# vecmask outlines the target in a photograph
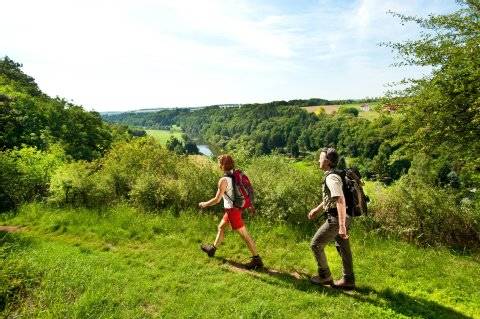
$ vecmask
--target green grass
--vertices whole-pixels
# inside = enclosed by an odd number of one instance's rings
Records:
[[[359,222],[351,234],[358,288],[356,292],[342,292],[329,288],[322,288],[310,285],[307,276],[315,273],[316,266],[309,247],[309,241],[314,229],[300,231],[284,225],[269,225],[255,217],[247,223],[269,270],[256,272],[244,271],[235,266],[235,262],[245,262],[248,258],[247,249],[236,234],[228,233],[224,245],[218,250],[216,258],[207,258],[198,248],[201,242],[212,240],[219,217],[214,213],[185,212],[178,215],[166,211],[155,215],[141,213],[124,205],[100,211],[81,209],[56,209],[37,204],[30,204],[22,207],[17,215],[4,215],[0,223],[23,226],[21,232],[0,234],[1,241],[0,304],[6,306],[2,313],[5,317],[40,318],[298,318],[480,318],[479,257],[455,255],[444,249],[423,249],[391,239],[384,239],[362,230]],[[333,246],[328,246],[327,253],[334,275],[340,275],[340,261]]]
[[[165,145],[170,136],[174,136],[179,139],[181,140],[182,132],[177,128],[179,127],[175,127],[175,129],[171,130],[146,130],[147,134],[152,136],[157,140],[163,145]]]

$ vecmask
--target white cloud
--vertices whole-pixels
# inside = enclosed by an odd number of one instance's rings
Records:
[[[123,110],[142,107],[200,105],[235,102],[248,102],[307,97],[344,98],[381,94],[385,81],[403,77],[398,71],[386,68],[391,61],[391,54],[376,45],[380,40],[400,40],[413,33],[413,29],[402,33],[402,27],[384,13],[388,10],[415,13],[428,12],[429,8],[439,9],[441,0],[427,1],[361,0],[341,4],[332,0],[323,0],[314,5],[304,5],[300,11],[292,7],[282,8],[275,2],[266,3],[250,0],[171,1],[165,0],[105,1],[16,0],[2,4],[3,15],[0,21],[0,55],[8,55],[24,64],[25,71],[35,77],[41,88],[49,94],[67,97],[89,108],[100,110]],[[363,79],[361,85],[357,82],[358,77]]]

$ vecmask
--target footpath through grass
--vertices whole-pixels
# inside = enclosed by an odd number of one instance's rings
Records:
[[[236,234],[228,233],[224,245],[218,250],[216,258],[209,259],[199,249],[200,242],[212,240],[219,216],[213,214],[186,212],[177,216],[167,211],[157,215],[143,214],[123,205],[104,211],[80,209],[54,209],[38,204],[31,204],[23,207],[16,216],[3,216],[0,224],[22,226],[18,232],[0,232],[0,304],[3,317],[17,318],[313,318],[480,318],[479,261],[477,256],[457,256],[444,249],[423,249],[393,240],[383,239],[374,234],[369,234],[356,227],[351,234],[358,288],[354,293],[312,286],[307,277],[315,273],[316,266],[309,247],[309,240],[313,230],[301,231],[282,225],[271,226],[255,218],[247,222],[268,268],[263,271],[245,271],[237,264],[248,260],[247,248]],[[340,261],[332,244],[326,251],[336,278],[340,275]]]

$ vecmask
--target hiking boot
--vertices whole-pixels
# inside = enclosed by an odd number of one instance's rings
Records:
[[[317,275],[310,278],[310,282],[317,285],[330,286],[334,285],[334,282],[332,277],[330,276],[323,278]]]
[[[209,257],[213,257],[214,256],[216,251],[216,247],[212,245],[208,244],[202,244],[201,246],[201,250],[205,252]]]
[[[263,267],[263,262],[260,256],[253,256],[252,255],[251,260],[249,263],[245,264],[245,268],[249,270],[253,270],[258,269]]]
[[[351,290],[355,289],[355,285],[354,281],[350,281],[345,279],[346,278],[343,278],[339,280],[334,282],[333,287],[335,288],[347,290]]]

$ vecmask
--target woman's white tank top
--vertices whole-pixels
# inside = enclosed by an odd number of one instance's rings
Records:
[[[232,178],[228,177],[223,177],[227,182],[227,187],[224,194],[223,195],[224,208],[229,209],[234,207],[232,199],[233,199],[233,189]]]

